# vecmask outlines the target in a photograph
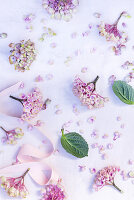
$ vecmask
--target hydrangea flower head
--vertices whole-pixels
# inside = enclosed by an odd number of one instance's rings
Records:
[[[6,131],[8,130],[6,130],[2,127],[0,127],[6,134],[6,137],[3,137],[2,140],[3,141],[7,143],[8,144],[16,144],[17,143],[17,139],[21,139],[24,135],[24,134],[21,128],[18,128],[18,127],[12,130]]]
[[[34,88],[32,92],[27,95],[24,95],[26,94],[21,95],[21,99],[14,97],[10,95],[10,98],[14,99],[20,102],[23,106],[23,113],[21,117],[22,120],[30,120],[37,116],[40,111],[46,109],[47,105],[51,102],[50,101],[48,98],[44,103],[43,98],[43,96],[39,89],[38,88]]]
[[[7,193],[10,197],[17,197],[26,198],[27,194],[28,196],[28,191],[26,187],[25,188],[24,179],[25,175],[27,174],[30,169],[28,169],[22,176],[15,178],[2,176],[1,178],[0,176],[1,187],[4,188]]]
[[[94,182],[93,187],[96,191],[100,190],[103,186],[107,185],[111,185],[115,187],[115,188],[121,192],[123,192],[115,185],[114,180],[114,178],[116,174],[116,173],[120,171],[120,168],[115,166],[109,166],[107,167],[106,167],[100,170],[96,175]]]
[[[17,44],[11,43],[9,45],[10,49],[11,47],[10,53],[11,51],[11,55],[9,56],[9,60],[10,64],[14,64],[15,68],[15,70],[17,70],[23,72],[30,69],[30,66],[35,59],[36,58],[36,54],[35,47],[34,43],[29,40],[25,42],[24,40],[21,40],[20,43],[15,43]]]
[[[65,21],[69,21],[72,17],[72,13],[76,11],[76,8],[79,4],[79,0],[43,0],[43,4],[42,4],[43,6],[53,18],[60,19],[64,19]]]
[[[122,31],[118,30],[117,26],[119,21],[122,16],[126,14],[126,12],[122,12],[114,24],[108,24],[103,22],[98,26],[99,32],[100,35],[105,37],[107,41],[111,41],[115,43],[117,45],[113,47],[113,51],[114,50],[116,55],[120,54],[121,52],[121,48],[124,47],[125,47],[125,43],[127,42],[128,38],[128,37],[125,32],[120,32]]]
[[[52,182],[49,184],[44,186],[46,187],[42,189],[41,192],[42,196],[42,200],[65,200],[66,198],[65,192],[63,188],[63,187],[60,182],[62,181],[58,180],[58,182]]]
[[[85,83],[78,77],[75,78],[73,87],[73,91],[74,95],[78,97],[83,105],[85,105],[90,109],[103,107],[105,102],[109,101],[108,100],[108,98],[105,98],[101,96],[98,93],[97,95],[96,88],[96,83],[99,77],[97,76],[95,80],[93,82]]]

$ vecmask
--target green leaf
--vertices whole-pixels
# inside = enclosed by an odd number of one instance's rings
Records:
[[[69,132],[71,133],[64,134],[64,130],[62,128],[61,132],[62,131],[61,143],[64,149],[69,153],[75,156],[75,157],[82,158],[86,156],[88,156],[88,145],[84,138],[79,134],[74,132]]]
[[[119,81],[114,81],[114,83],[112,87],[113,90],[116,96],[123,102],[130,105],[134,104],[134,89],[124,81],[123,81],[117,80]]]

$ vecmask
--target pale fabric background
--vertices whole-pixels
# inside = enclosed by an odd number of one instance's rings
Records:
[[[115,74],[118,79],[123,79],[128,72],[119,67],[127,60],[132,61],[134,53],[132,47],[134,44],[134,22],[133,20],[134,0],[80,0],[80,5],[77,13],[70,22],[58,21],[50,19],[49,15],[41,8],[41,0],[4,0],[0,0],[0,32],[8,32],[8,38],[0,41],[0,90],[1,90],[21,80],[25,83],[25,91],[27,92],[36,85],[42,90],[45,98],[49,97],[52,101],[47,110],[40,113],[38,118],[45,121],[45,132],[52,138],[55,149],[59,149],[59,153],[51,156],[49,160],[53,167],[64,181],[64,185],[68,194],[68,200],[97,200],[101,199],[116,200],[133,200],[134,196],[134,186],[131,182],[131,180],[123,181],[121,176],[116,177],[116,183],[125,192],[122,194],[110,187],[106,187],[98,192],[92,192],[91,188],[94,175],[90,175],[89,168],[95,167],[98,170],[110,164],[120,166],[122,170],[134,170],[134,165],[128,165],[128,159],[134,159],[134,139],[133,106],[129,106],[124,104],[115,97],[108,83],[108,79],[110,75]],[[133,17],[131,19],[123,18],[120,22],[120,28],[122,22],[126,22],[128,27],[124,29],[129,35],[126,51],[123,52],[121,56],[115,56],[109,49],[110,43],[106,43],[105,39],[99,36],[96,26],[102,20],[110,23],[114,22],[120,13],[125,10]],[[104,108],[90,111],[85,107],[81,106],[79,101],[72,93],[72,83],[76,74],[79,74],[82,79],[86,81],[92,81],[98,74],[100,78],[97,85],[97,91],[104,96],[110,98],[110,102],[105,104]],[[30,39],[36,43],[36,47],[38,51],[37,60],[31,65],[31,70],[24,73],[18,73],[8,62],[9,51],[8,44],[11,42],[17,42],[22,39]],[[18,126],[22,126],[25,132],[25,137],[14,146],[3,145],[0,141],[0,168],[10,164],[15,160],[15,156],[21,144],[28,143],[35,145],[41,145],[42,138],[33,131],[31,132],[27,130],[27,124],[20,125],[17,119],[5,116],[0,114],[0,123],[8,129],[13,128]],[[60,144],[60,130],[63,124],[69,120],[73,120],[72,125],[66,129],[69,131],[75,131],[80,132],[81,128],[84,131],[83,136],[87,141],[89,145],[89,156],[82,159],[75,158],[64,151]],[[41,186],[37,186],[27,175],[25,182],[30,194],[27,198],[29,200],[35,200],[40,199],[39,191]],[[3,111],[12,114],[20,112],[22,106],[10,100],[5,99],[0,102],[3,107]],[[103,160],[97,150],[90,147],[95,142],[105,145],[112,142],[115,147],[111,150],[106,150],[108,158]],[[57,37],[48,38],[43,42],[38,41],[43,31],[43,26],[51,27],[57,33]],[[36,17],[32,24],[34,29],[31,33],[26,29],[26,25],[23,19],[23,15],[33,13]],[[118,131],[122,133],[122,137],[113,143],[113,131]],[[82,37],[82,33],[88,30],[88,24],[94,25],[88,37]],[[95,139],[91,137],[92,129],[97,129],[99,133],[99,139]],[[96,122],[91,125],[86,122],[89,116],[96,116]],[[40,74],[44,77],[44,82],[37,83],[33,80]],[[0,200],[4,200],[11,199],[0,189]],[[63,114],[55,115],[55,105],[59,104],[61,109]],[[80,114],[76,116],[73,112],[73,104],[77,104]],[[102,14],[102,18],[98,19],[93,16],[94,11]],[[80,165],[86,165],[86,171],[80,172],[78,166]],[[68,56],[73,57],[68,66],[64,62]],[[54,79],[50,80],[45,79],[47,74],[52,74]],[[81,67],[88,67],[87,73],[81,73]],[[77,32],[78,36],[74,39],[70,38],[73,32]],[[101,138],[105,133],[109,134],[109,138],[105,140]],[[50,44],[54,42],[58,45],[55,49],[51,48]],[[49,66],[48,62],[50,59],[54,60],[54,64]],[[80,127],[75,123],[81,119],[82,124]],[[121,116],[122,120],[119,122],[116,120],[117,116]],[[123,122],[126,128],[122,129],[120,127]],[[97,48],[95,53],[91,52],[93,48]],[[79,51],[79,56],[75,55],[75,51]],[[40,22],[44,17],[45,23]],[[0,131],[1,138],[4,132]]]

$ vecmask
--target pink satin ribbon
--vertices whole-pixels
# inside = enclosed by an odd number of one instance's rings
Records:
[[[13,165],[0,169],[0,176],[12,176],[12,174],[16,172],[16,171],[21,173],[26,171],[29,167],[30,169],[29,174],[33,179],[34,181],[40,185],[45,185],[52,177],[52,169],[44,160],[52,154],[54,150],[53,145],[50,139],[47,138],[47,141],[45,145],[44,143],[44,150],[42,151],[38,149],[32,145],[28,144],[24,144],[20,149],[18,154],[17,157],[16,157],[19,162],[19,165],[18,163],[14,165]],[[0,98],[7,95],[9,96],[11,93],[16,91],[19,89],[21,82],[19,82],[14,85],[11,86],[0,92]],[[44,132],[42,129],[38,129],[38,130],[44,134]],[[32,125],[35,123],[33,122],[28,121],[28,123],[30,123]],[[55,178],[56,177],[58,176],[53,173]]]
[[[39,184],[40,185],[44,185],[48,183],[52,176],[52,168],[42,160],[44,160],[44,158],[48,157],[48,152],[42,151],[38,149],[32,145],[28,144],[24,144],[20,149],[20,150],[16,158],[19,163],[0,169],[0,176],[11,176],[16,173],[15,172],[23,174],[29,167],[30,169],[29,174],[35,182]],[[50,156],[51,154],[53,152],[50,152]]]

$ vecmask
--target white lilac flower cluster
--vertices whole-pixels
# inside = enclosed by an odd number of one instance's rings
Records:
[[[15,68],[15,70],[17,70],[23,72],[26,70],[29,70],[32,63],[35,60],[36,56],[36,52],[34,43],[29,40],[26,41],[26,42],[23,40],[21,40],[20,43],[15,43],[17,44],[11,43],[9,45],[10,49],[11,47],[10,53],[11,51],[11,55],[9,56],[9,60],[10,64],[14,64]]]
[[[79,4],[79,0],[43,0],[43,4],[42,2],[43,8],[45,8],[51,16],[53,18],[66,20],[64,21],[70,21],[71,17],[72,19],[72,15],[75,11],[76,13],[76,9]]]

